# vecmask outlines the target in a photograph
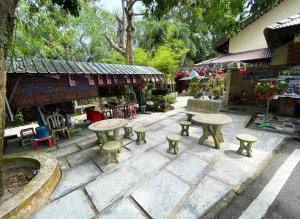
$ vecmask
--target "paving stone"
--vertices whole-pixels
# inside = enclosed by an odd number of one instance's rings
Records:
[[[66,194],[87,183],[95,179],[96,179],[97,176],[101,174],[101,171],[97,168],[95,164],[91,162],[90,162],[71,168],[62,171],[62,176],[60,181],[53,194],[52,194],[50,199],[53,200],[58,198],[65,194]]]
[[[166,218],[176,206],[187,192],[189,190],[189,186],[179,179],[166,171],[162,171],[160,174],[154,177],[145,183],[139,188],[133,192],[131,196],[132,196],[135,200],[152,218],[159,219]]]
[[[73,145],[66,146],[62,148],[58,149],[54,151],[49,152],[55,156],[57,157],[55,158],[60,158],[65,156],[76,152],[80,150],[75,144],[71,144]]]
[[[88,219],[94,216],[94,212],[91,207],[89,203],[88,199],[85,195],[81,190],[77,190],[59,199],[48,204],[32,216],[31,219],[72,219],[77,218],[84,219]]]
[[[218,157],[222,156],[222,154],[223,152],[212,147],[204,145],[201,145],[196,142],[197,143],[187,145],[187,151],[188,151],[193,154],[209,162],[211,162],[218,158]]]
[[[140,176],[138,174],[136,170],[124,166],[112,171],[105,173],[100,176],[94,181],[85,186],[85,188],[94,204],[99,211],[105,208],[110,204],[115,201],[134,187],[136,183],[140,180]]]
[[[44,144],[40,144],[40,146],[39,151],[46,152],[50,153],[48,152],[50,152],[58,149],[57,145],[52,145],[50,148],[47,144],[47,146]]]
[[[250,165],[254,168],[258,168],[262,163],[262,162],[270,157],[270,153],[269,153],[266,151],[252,147],[252,157],[248,157],[244,155],[238,154],[237,151],[239,147],[239,144],[235,143],[226,143],[224,149],[224,153],[225,157],[232,159],[235,161]],[[246,154],[246,153],[244,150],[244,154]]]
[[[163,130],[167,132],[178,134],[182,133],[181,132],[181,128],[180,124],[176,121],[174,121],[174,123],[162,129]]]
[[[89,161],[93,160],[95,157],[100,156],[100,147],[98,146],[94,146],[94,147],[83,150],[73,154],[67,156],[66,158],[68,161],[71,167],[73,167],[86,162]]]
[[[119,167],[123,163],[129,159],[133,157],[133,153],[122,147],[121,152],[119,155],[119,163],[114,163],[106,164],[107,158],[107,157],[104,153],[99,156],[94,157],[94,160],[96,164],[100,167],[103,172],[107,172],[110,171],[115,168]]]
[[[230,191],[230,187],[226,185],[221,182],[216,180],[209,177],[205,177],[195,190],[190,196],[184,204],[176,216],[177,219],[194,218],[199,218],[212,206],[217,202],[225,195]]]
[[[181,142],[179,142],[179,151],[177,155],[173,153],[168,153],[167,150],[169,146],[168,141],[167,143],[167,139],[166,142],[160,144],[154,148],[154,150],[159,152],[163,155],[169,157],[170,159],[174,159],[175,158],[181,154],[182,154],[184,150],[185,151],[187,147],[185,143]]]
[[[142,155],[142,156],[132,160],[128,165],[136,169],[141,173],[145,175],[147,175],[151,173],[158,172],[160,168],[169,162],[170,160],[164,156],[157,152],[152,150]]]
[[[133,142],[134,142],[134,140],[126,138],[123,138],[122,140],[123,146],[125,146]],[[122,135],[122,137],[123,137],[123,136]]]
[[[60,167],[61,170],[64,170],[69,168],[70,166],[65,158],[60,158],[59,160],[58,158],[58,163]]]
[[[133,204],[127,199],[123,199],[115,205],[113,206],[102,214],[95,218],[98,219],[141,219],[146,219],[146,217],[142,215],[142,213],[136,208],[134,204]]]
[[[142,153],[148,150],[149,150],[159,144],[156,142],[151,141],[151,140],[146,137],[147,141],[147,143],[139,145],[137,145],[135,141],[125,146],[124,147],[132,152],[133,152],[134,156],[138,156],[137,155]]]
[[[158,130],[153,132],[148,133],[148,137],[146,134],[146,140],[147,138],[148,142],[152,143],[153,145],[157,145],[161,143],[166,141],[166,136],[171,133],[170,132],[163,129]]]
[[[86,139],[76,143],[81,149],[85,149],[90,147],[98,145],[97,138],[96,136],[92,138],[86,138]]]
[[[209,175],[221,180],[221,181],[225,182],[234,186],[236,186],[242,183],[255,172],[255,168],[254,168],[250,165],[235,161],[231,159],[225,158],[220,158],[215,164],[213,167],[212,171],[209,172]]]
[[[89,133],[84,136],[88,138],[93,138],[97,137],[95,133],[91,132],[93,133]]]
[[[164,119],[158,122],[158,124],[162,125],[163,126],[167,126],[165,127],[170,126],[177,123],[176,122],[174,119],[168,118],[166,119]]]
[[[84,136],[81,137],[73,138],[70,140],[69,139],[57,144],[59,148],[62,148],[68,146],[72,144],[76,144],[75,143],[85,139],[87,138]]]
[[[165,127],[157,123],[155,123],[151,125],[150,124],[149,129],[152,131],[156,131],[161,129]]]
[[[166,168],[168,170],[190,183],[195,183],[200,176],[203,175],[205,168],[208,167],[208,163],[192,155],[185,153],[184,153],[171,162]]]

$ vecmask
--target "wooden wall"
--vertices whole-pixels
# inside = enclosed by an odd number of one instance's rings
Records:
[[[279,73],[279,71],[275,69],[269,68],[257,68],[255,69],[247,69],[248,74],[246,75],[240,75],[239,70],[237,69],[231,70],[230,84],[229,93],[229,104],[231,101],[231,99],[242,94],[243,91],[246,91],[246,99],[248,100],[248,104],[255,104],[256,99],[255,90],[255,86],[258,81],[258,79],[267,78],[277,78]]]
[[[288,53],[287,64],[294,65],[299,65],[300,63],[300,42],[296,42],[298,43],[293,43],[289,44],[288,49]]]
[[[17,84],[12,102],[14,107],[26,107],[35,106],[58,103],[81,99],[97,97],[104,90],[109,90],[104,92],[114,92],[119,94],[122,87],[126,84],[136,84],[141,83],[140,77],[133,78],[132,76],[125,77],[120,75],[115,78],[111,76],[109,79],[104,76],[100,81],[96,75],[90,78],[86,78],[84,75],[76,76],[72,76],[71,79],[66,75],[57,75],[53,76],[49,75],[33,75],[9,74],[7,82],[7,94],[8,100],[13,91],[16,84]],[[17,82],[20,75],[19,85]]]

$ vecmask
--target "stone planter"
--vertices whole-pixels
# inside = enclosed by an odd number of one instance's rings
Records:
[[[46,153],[28,152],[30,153],[21,153],[4,156],[2,160],[0,161],[0,165],[4,167],[15,166],[28,166],[37,168],[38,172],[36,176],[17,193],[11,197],[0,204],[0,218],[29,218],[34,212],[45,204],[54,190],[60,179],[60,175],[61,175],[57,160],[53,155]]]

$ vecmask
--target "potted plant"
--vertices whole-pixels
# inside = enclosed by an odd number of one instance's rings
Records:
[[[283,94],[285,90],[286,90],[288,86],[286,82],[282,81],[263,81],[256,84],[256,86],[255,91],[256,89],[256,94],[258,97],[259,98],[265,101],[266,101],[265,107],[264,120],[259,126],[261,128],[274,128],[268,120],[269,108],[270,102],[274,97],[274,96]]]

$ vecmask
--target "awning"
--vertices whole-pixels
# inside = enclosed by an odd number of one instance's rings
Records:
[[[272,25],[268,27],[264,30],[264,34],[269,48],[273,49],[281,45],[294,39],[295,34],[300,33],[300,13],[283,20],[279,21]]]
[[[7,73],[22,74],[73,74],[77,75],[80,74],[84,74],[117,75],[161,75],[162,73],[152,67],[120,64],[110,64],[94,62],[75,61],[59,60],[53,60],[37,58],[14,58],[12,59],[7,59],[6,63],[7,69]]]
[[[264,49],[260,49],[237,53],[228,54],[216,57],[202,62],[195,65],[211,64],[226,63],[234,62],[247,61],[263,60],[270,59],[271,57],[271,51],[267,48],[262,48]]]

